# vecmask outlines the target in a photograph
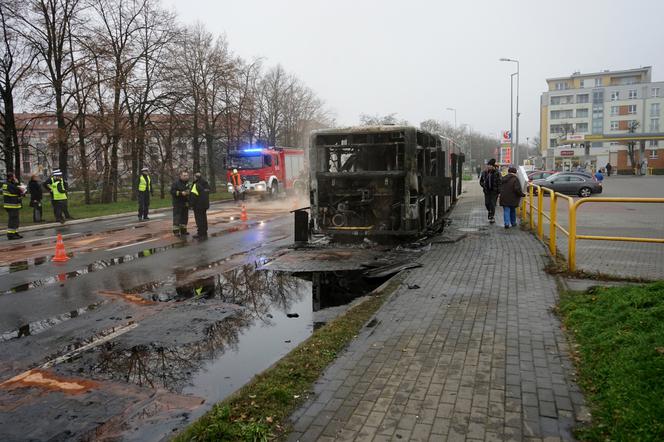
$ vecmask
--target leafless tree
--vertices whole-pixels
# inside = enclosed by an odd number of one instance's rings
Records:
[[[31,47],[38,55],[40,69],[39,74],[41,89],[54,105],[57,128],[55,143],[58,154],[59,167],[66,176],[68,168],[69,135],[67,131],[66,107],[69,99],[65,90],[65,83],[70,78],[73,67],[71,62],[69,36],[73,22],[81,10],[81,0],[29,0],[26,4],[26,12],[16,16],[19,23],[17,28]]]
[[[119,149],[126,124],[124,119],[125,105],[123,98],[123,93],[127,80],[135,66],[139,62],[141,54],[137,43],[142,27],[141,18],[147,5],[148,0],[92,0],[91,6],[98,16],[100,23],[94,29],[93,37],[98,43],[100,51],[110,60],[111,74],[110,80],[112,92],[110,111],[111,126],[110,131],[110,170],[105,174],[102,191],[102,202],[117,201],[119,174]]]
[[[14,99],[17,88],[25,86],[33,67],[36,54],[16,30],[17,22],[15,14],[21,14],[21,3],[16,0],[7,0],[7,2],[0,2],[0,20],[2,47],[0,58],[0,97],[2,101],[2,109],[0,109],[0,130],[2,134],[2,152],[6,170],[12,170],[20,177],[21,170],[20,147],[18,129],[15,117],[15,108]]]

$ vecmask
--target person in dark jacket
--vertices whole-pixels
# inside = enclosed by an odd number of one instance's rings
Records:
[[[523,193],[521,184],[516,174],[518,170],[514,167],[509,167],[508,174],[504,177],[502,179],[500,195],[500,204],[503,208],[504,222],[505,229],[517,226],[516,213],[516,208],[519,206],[521,198],[527,196]]]
[[[42,207],[43,191],[37,175],[32,175],[30,180],[28,184],[28,191],[30,194],[30,205],[33,209],[33,221],[36,223],[43,221],[43,214]]]
[[[491,224],[495,223],[495,217],[496,203],[501,187],[501,176],[499,171],[496,166],[496,159],[490,159],[487,164],[487,166],[480,176],[480,185],[483,190],[485,198],[485,206],[488,212],[488,219]]]
[[[21,239],[22,237],[18,232],[20,220],[20,210],[22,206],[21,199],[24,193],[24,189],[21,188],[18,180],[15,176],[13,172],[7,172],[7,181],[2,185],[3,205],[8,214],[7,239],[12,240]]]
[[[197,230],[197,234],[193,236],[193,238],[202,240],[207,239],[207,230],[208,226],[207,219],[207,211],[209,208],[209,199],[210,187],[207,181],[203,179],[200,172],[195,172],[194,179],[190,193],[190,205],[194,213]]]
[[[173,232],[175,236],[183,236],[188,235],[187,229],[189,205],[189,199],[190,187],[188,182],[189,178],[188,172],[183,171],[177,180],[173,182],[170,191],[172,197],[173,209]]]

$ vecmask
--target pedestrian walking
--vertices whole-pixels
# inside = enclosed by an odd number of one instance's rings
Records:
[[[45,184],[45,185],[51,194],[52,203],[54,212],[55,220],[63,225],[68,214],[67,202],[68,200],[67,187],[63,178],[62,173],[59,169],[55,169],[52,176]]]
[[[605,167],[607,172],[607,176],[610,176],[611,174],[612,169],[612,165],[609,163],[607,163],[606,167]]]
[[[194,180],[191,187],[190,198],[190,205],[194,213],[197,230],[197,234],[192,237],[201,240],[207,239],[207,231],[208,227],[207,218],[207,211],[209,208],[209,199],[210,187],[207,181],[202,176],[200,172],[196,172],[194,176]]]
[[[482,171],[480,179],[480,185],[483,189],[485,200],[485,206],[488,212],[488,219],[491,224],[495,223],[495,214],[497,198],[500,192],[501,184],[501,176],[496,164],[496,159],[490,159],[484,171]]]
[[[604,177],[601,170],[597,170],[594,175],[594,176],[597,181],[601,183],[603,181]]]
[[[33,222],[38,223],[43,221],[43,209],[42,205],[43,191],[37,175],[32,175],[30,180],[28,184],[28,191],[30,194],[30,205],[33,209]]]
[[[7,239],[12,240],[21,239],[22,237],[18,232],[20,221],[20,210],[22,206],[21,199],[24,193],[24,189],[20,187],[20,184],[13,172],[8,172],[6,182],[2,185],[3,205],[8,214]]]
[[[479,179],[481,177],[481,173],[482,169],[480,165],[476,166],[476,170],[477,178]]]
[[[188,235],[187,229],[189,205],[189,199],[190,187],[188,182],[189,178],[188,172],[182,171],[180,174],[178,179],[173,182],[170,191],[172,197],[173,209],[173,231],[174,235],[179,237]]]
[[[141,170],[141,174],[139,177],[137,197],[138,203],[138,217],[139,221],[144,220],[149,220],[148,214],[150,202],[150,197],[154,195],[152,183],[148,167],[143,167]]]
[[[526,196],[522,190],[521,184],[516,174],[518,170],[514,167],[509,167],[507,175],[502,178],[500,196],[500,204],[503,208],[504,229],[517,226],[516,213],[516,208],[519,206],[521,198]]]

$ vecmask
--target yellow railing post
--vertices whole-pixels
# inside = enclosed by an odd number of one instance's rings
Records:
[[[538,209],[537,232],[538,236],[542,241],[543,237],[543,192],[542,188],[538,185]]]
[[[534,188],[532,185],[529,189],[529,226],[531,230],[534,228],[533,204],[533,196]]]
[[[568,228],[569,233],[568,238],[568,265],[569,271],[574,272],[576,269],[576,210],[577,206],[575,202],[570,201],[568,205],[569,215],[569,224]]]
[[[556,256],[556,233],[557,211],[557,198],[554,192],[550,192],[550,217],[549,247],[551,255],[554,257]]]

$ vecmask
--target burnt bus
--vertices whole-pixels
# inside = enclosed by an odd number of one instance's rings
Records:
[[[462,192],[462,170],[464,157],[454,141],[408,126],[383,125],[312,131],[310,140],[309,155],[312,229],[314,233],[323,233],[338,239],[349,236],[388,237],[414,237],[428,232],[442,229],[445,214]]]

